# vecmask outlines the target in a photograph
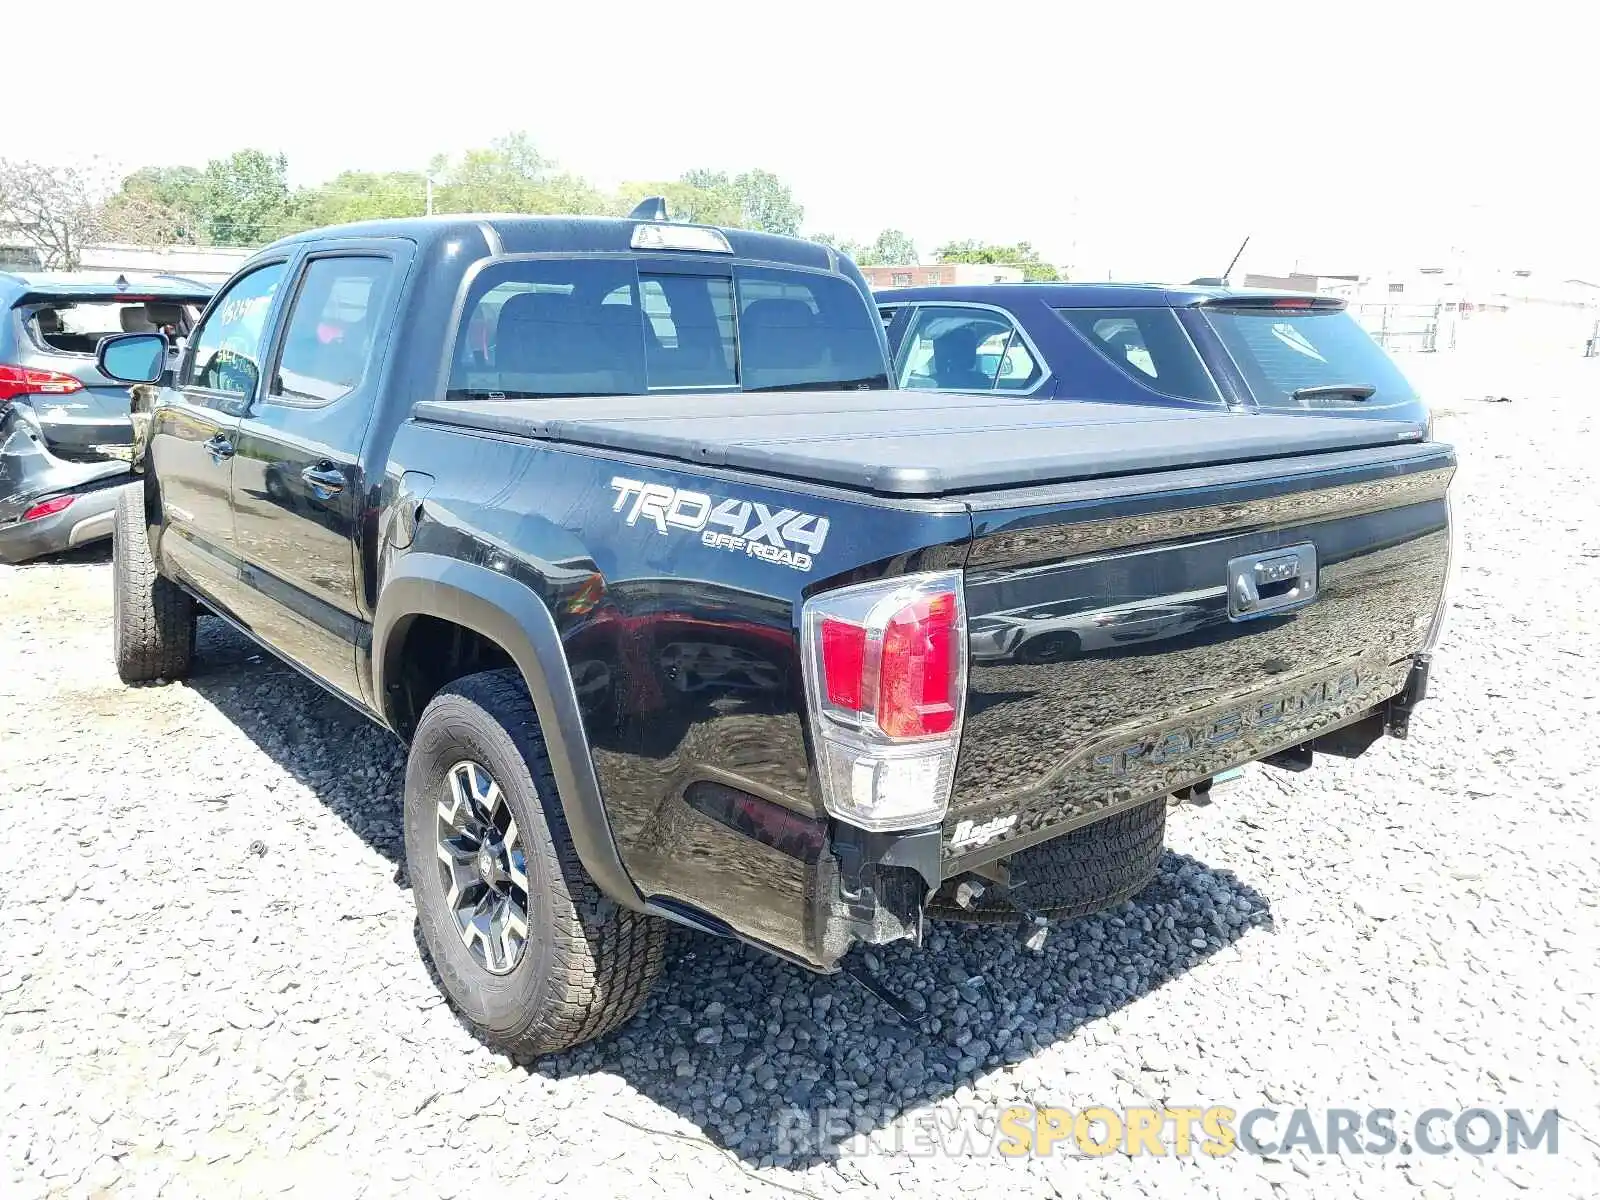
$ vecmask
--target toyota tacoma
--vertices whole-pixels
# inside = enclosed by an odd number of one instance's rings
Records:
[[[1451,448],[1430,440],[1424,423],[896,391],[883,326],[860,272],[830,248],[787,237],[674,223],[646,207],[629,218],[439,217],[365,223],[298,234],[259,251],[208,305],[173,370],[161,334],[114,335],[98,347],[102,371],[134,388],[138,484],[121,497],[114,546],[116,668],[127,682],[181,678],[192,666],[197,612],[226,621],[407,742],[403,834],[422,937],[450,1000],[487,1042],[521,1057],[556,1051],[611,1030],[636,1012],[660,971],[668,923],[742,940],[814,971],[856,970],[852,947],[921,939],[927,918],[1016,921],[1035,945],[1051,922],[1120,902],[1155,876],[1169,797],[1202,794],[1217,776],[1254,760],[1303,769],[1320,752],[1354,757],[1383,735],[1402,737],[1425,688],[1450,565]]]

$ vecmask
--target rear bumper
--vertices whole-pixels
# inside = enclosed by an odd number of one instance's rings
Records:
[[[112,536],[117,500],[123,485],[103,488],[77,495],[72,504],[60,512],[37,520],[0,526],[0,563],[19,563],[44,555],[75,548]]]

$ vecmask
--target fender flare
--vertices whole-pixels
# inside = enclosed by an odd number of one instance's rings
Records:
[[[541,598],[526,585],[484,566],[436,554],[412,551],[399,559],[382,585],[372,633],[373,697],[387,718],[387,682],[411,619],[429,615],[468,628],[506,649],[528,687],[546,744],[567,825],[582,866],[605,895],[624,907],[643,912],[647,907],[622,862],[604,806],[571,674],[554,620]]]

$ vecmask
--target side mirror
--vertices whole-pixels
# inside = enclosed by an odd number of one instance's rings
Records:
[[[148,384],[157,382],[165,369],[168,343],[165,335],[158,333],[131,333],[106,336],[97,345],[96,364],[101,373],[116,381],[131,384]]]

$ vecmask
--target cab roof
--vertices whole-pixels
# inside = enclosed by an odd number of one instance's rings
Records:
[[[1231,301],[1266,305],[1277,299],[1287,301],[1315,299],[1317,308],[1344,308],[1343,302],[1324,296],[1312,297],[1306,293],[1198,285],[1175,285],[1133,282],[1099,282],[1095,283],[1017,283],[936,285],[875,290],[874,295],[879,304],[930,301],[991,303],[1005,305],[1021,302],[1041,302],[1053,308],[1195,307]]]
[[[280,239],[272,246],[281,247],[303,242],[353,238],[403,238],[422,248],[457,237],[476,234],[501,253],[662,253],[654,250],[635,250],[631,243],[635,227],[657,223],[641,219],[555,215],[453,214],[422,217],[379,219],[309,230]],[[844,260],[827,247],[801,239],[733,228],[720,228],[736,258],[835,271]],[[727,257],[699,251],[665,251],[701,257]],[[684,223],[668,222],[659,224],[682,227]]]

